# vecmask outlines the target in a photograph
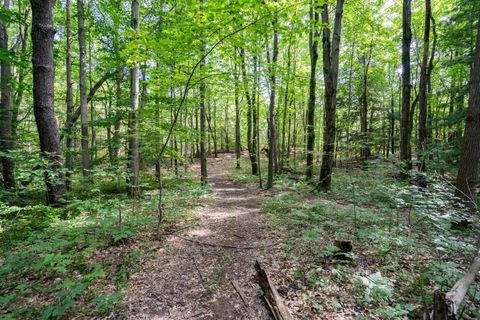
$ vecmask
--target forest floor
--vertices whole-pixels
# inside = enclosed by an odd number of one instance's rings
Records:
[[[300,320],[422,319],[426,306],[432,305],[432,294],[435,289],[448,290],[465,272],[477,247],[480,222],[453,199],[450,176],[430,177],[429,189],[418,189],[414,175],[409,179],[398,179],[399,166],[395,159],[345,162],[335,168],[332,190],[327,193],[314,192],[312,184],[304,180],[301,159],[290,159],[291,164],[277,177],[273,188],[267,191],[258,188],[258,177],[250,174],[249,160],[244,156],[241,169],[235,169],[235,154],[219,154],[218,158],[208,158],[209,185],[201,187],[198,182],[199,164],[193,164],[184,172],[165,171],[164,182],[165,217],[161,225],[162,238],[158,242],[154,236],[157,223],[158,185],[153,172],[145,172],[143,194],[140,199],[130,199],[125,194],[125,181],[115,172],[107,173],[92,184],[80,185],[66,208],[54,208],[37,204],[33,197],[24,197],[31,202],[8,205],[0,202],[0,319],[158,319],[171,320],[194,319],[227,319],[266,320],[272,318],[257,286],[254,264],[256,260],[261,262],[294,318]],[[469,290],[464,315],[480,319],[480,281]],[[338,240],[351,244],[351,251],[339,254]],[[470,224],[463,225],[465,217],[472,220]]]
[[[407,184],[401,184],[392,179],[389,164],[377,163],[374,173],[355,169],[356,180],[352,180],[349,170],[338,169],[334,190],[328,194],[312,193],[312,187],[295,172],[281,175],[271,191],[259,190],[256,177],[249,174],[249,160],[242,161],[242,170],[233,169],[235,159],[233,154],[222,154],[217,158],[208,158],[209,184],[213,192],[202,200],[203,206],[192,213],[195,223],[186,232],[181,221],[174,229],[180,231],[165,237],[153,258],[142,260],[130,280],[124,301],[127,319],[272,319],[268,309],[261,297],[255,276],[254,260],[261,261],[295,319],[319,319],[332,320],[355,319],[421,319],[435,287],[448,288],[463,272],[475,243],[474,235],[468,232],[446,231],[451,220],[437,216],[453,208],[442,204],[446,195],[433,184],[433,193],[419,194]],[[345,240],[353,245],[353,251],[339,257],[335,240]],[[406,195],[410,204],[408,208],[394,208],[393,203],[404,200]],[[473,290],[469,310],[477,310],[477,291]],[[196,164],[190,171],[200,172]]]
[[[261,213],[261,199],[269,194],[252,185],[235,183],[228,177],[228,173],[235,160],[233,154],[223,154],[218,158],[208,159],[208,167],[209,183],[213,191],[212,197],[205,206],[193,212],[197,222],[190,230],[168,236],[154,259],[142,261],[139,267],[142,271],[134,274],[131,279],[131,287],[125,298],[127,302],[127,319],[269,319],[268,311],[261,300],[256,285],[254,264],[256,259],[270,263],[278,259],[279,245],[285,241],[285,233],[272,229]]]

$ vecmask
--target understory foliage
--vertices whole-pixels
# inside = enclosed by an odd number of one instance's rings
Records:
[[[432,304],[433,292],[436,288],[446,291],[461,277],[476,251],[477,244],[476,231],[479,226],[477,220],[467,225],[464,220],[472,214],[455,200],[450,183],[442,177],[431,177],[428,189],[424,189],[393,177],[398,170],[397,165],[381,160],[376,160],[360,166],[339,167],[335,172],[335,182],[330,193],[313,195],[308,192],[309,186],[294,176],[284,176],[275,183],[276,195],[264,201],[263,210],[269,217],[273,226],[288,230],[290,240],[284,245],[288,253],[288,260],[294,261],[288,272],[294,283],[305,285],[310,293],[302,296],[303,301],[319,314],[324,310],[353,310],[358,319],[382,318],[389,319],[422,318],[426,307]],[[470,288],[463,312],[474,318],[479,318],[480,294],[478,283]],[[344,254],[336,245],[338,240],[351,242],[353,250]]]
[[[74,194],[78,196],[63,208],[53,208],[43,205],[12,206],[0,201],[1,250],[0,255],[0,314],[7,319],[53,319],[69,317],[72,313],[88,317],[107,316],[120,307],[124,290],[128,290],[128,280],[131,274],[137,271],[137,263],[142,259],[152,258],[155,253],[152,249],[155,245],[154,228],[157,217],[158,190],[147,191],[141,199],[132,200],[125,196],[123,181],[113,178],[84,186]],[[194,224],[194,219],[188,212],[209,190],[198,186],[191,175],[181,177],[167,176],[164,180],[164,194],[165,216],[161,226],[162,230],[167,230],[180,221]],[[152,177],[152,182],[144,187],[152,187],[156,183]]]

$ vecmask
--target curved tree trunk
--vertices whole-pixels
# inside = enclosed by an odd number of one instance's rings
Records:
[[[53,40],[55,32],[53,25],[53,11],[55,0],[30,0],[32,11],[32,28],[31,32],[33,49],[32,63],[33,67],[33,86],[34,114],[39,135],[41,154],[46,161],[48,165],[45,172],[45,179],[47,190],[47,199],[49,204],[57,204],[64,196],[66,192],[66,187],[63,181],[63,176],[62,169],[63,165],[61,157],[60,142],[54,110],[54,67]]]

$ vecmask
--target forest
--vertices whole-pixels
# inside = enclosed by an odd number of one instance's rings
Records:
[[[330,319],[422,319],[427,320],[480,319],[480,179],[480,0],[1,0],[0,19],[0,319]]]

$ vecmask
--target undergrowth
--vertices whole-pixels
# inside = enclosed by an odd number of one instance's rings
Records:
[[[136,270],[136,263],[144,257],[152,246],[154,225],[157,216],[158,192],[154,178],[144,179],[147,183],[143,186],[144,194],[142,199],[130,199],[124,196],[125,183],[117,177],[83,185],[70,195],[69,204],[63,208],[53,208],[39,204],[8,204],[0,201],[0,293],[0,317],[7,319],[52,319],[69,317],[74,314],[86,317],[97,317],[109,315],[121,304],[123,293],[128,285],[128,279]],[[180,177],[168,176],[164,178],[166,215],[162,227],[166,228],[179,220],[190,219],[190,208],[209,190],[198,186],[192,176]]]
[[[274,227],[282,226],[289,234],[289,240],[284,246],[293,261],[301,261],[291,269],[291,277],[309,288],[303,298],[306,304],[318,312],[324,309],[352,309],[358,315],[357,319],[422,319],[425,305],[431,305],[433,290],[437,288],[447,291],[463,274],[475,251],[476,243],[474,230],[478,230],[478,223],[453,197],[451,185],[446,181],[429,177],[429,187],[423,190],[412,184],[416,177],[412,176],[411,181],[397,179],[394,174],[398,168],[388,162],[374,161],[365,165],[370,168],[337,169],[332,190],[328,193],[314,193],[311,185],[287,175],[281,176],[275,183],[276,195],[266,199],[263,205],[263,212],[268,215]],[[479,318],[480,296],[477,286],[471,286],[464,313],[474,318]],[[339,256],[338,241],[351,242],[353,250]],[[467,217],[472,221],[467,227],[461,224]]]

